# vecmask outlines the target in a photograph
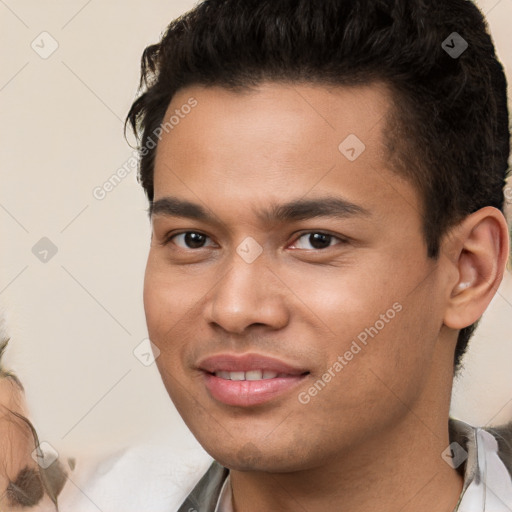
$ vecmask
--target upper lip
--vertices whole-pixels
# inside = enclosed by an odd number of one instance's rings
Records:
[[[308,372],[307,369],[289,364],[281,360],[275,358],[254,353],[239,355],[229,354],[219,354],[207,357],[201,360],[198,364],[198,368],[209,373],[215,373],[221,371],[236,372],[257,370],[277,372],[278,374],[301,375]]]

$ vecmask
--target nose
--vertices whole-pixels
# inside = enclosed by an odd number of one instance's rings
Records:
[[[213,289],[207,305],[207,319],[210,325],[215,325],[232,334],[242,334],[256,326],[264,326],[272,330],[282,329],[289,323],[289,312],[286,300],[284,286],[275,274],[261,258],[255,262],[247,263],[235,253],[230,268]]]

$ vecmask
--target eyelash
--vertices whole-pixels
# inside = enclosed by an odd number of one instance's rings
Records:
[[[327,232],[321,231],[308,231],[299,234],[292,243],[295,244],[302,238],[305,236],[317,235],[315,234],[327,236],[334,240],[336,240],[340,243],[334,245],[341,245],[347,244],[350,242],[347,238],[332,234]],[[199,231],[184,231],[177,233],[173,233],[165,237],[165,238],[161,245],[165,246],[172,242],[174,238],[175,238],[181,235],[193,234],[197,234],[207,238],[207,239],[211,240],[211,237]],[[324,251],[329,248],[333,246],[333,245],[329,245],[328,247],[320,249],[313,248],[311,249],[297,249],[299,250],[303,250]],[[206,248],[207,247],[201,247],[196,249],[192,248],[185,248],[178,246],[180,249],[194,251]]]
[[[330,237],[331,241],[337,240],[338,242],[325,248],[317,249],[319,248],[305,249],[297,249],[300,250],[305,250],[324,251],[336,245],[346,245],[349,241],[348,239],[343,237],[326,232],[322,231],[308,231],[300,234],[296,237],[293,243],[294,245],[302,238],[306,236],[317,235],[321,235],[325,236]]]

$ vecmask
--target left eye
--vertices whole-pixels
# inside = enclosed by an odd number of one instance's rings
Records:
[[[339,238],[329,234],[317,232],[313,233],[308,233],[301,236],[294,242],[292,248],[305,249],[324,249],[343,241]]]
[[[213,243],[207,244],[208,241],[211,242],[211,239],[207,236],[201,233],[197,232],[185,232],[172,236],[171,239],[177,246],[186,249],[199,249],[212,244]]]

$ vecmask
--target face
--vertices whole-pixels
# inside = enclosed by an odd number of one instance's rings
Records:
[[[318,466],[395,426],[427,394],[427,382],[431,382],[443,313],[438,298],[444,283],[436,263],[428,258],[422,230],[420,200],[412,185],[394,173],[383,144],[386,114],[391,102],[386,89],[380,85],[346,88],[266,83],[251,91],[233,92],[220,88],[188,87],[174,97],[164,121],[178,110],[185,112],[158,144],[154,177],[153,232],[145,279],[144,300],[150,338],[160,352],[156,362],[168,393],[193,434],[214,458],[229,468],[242,470],[291,471]]]

